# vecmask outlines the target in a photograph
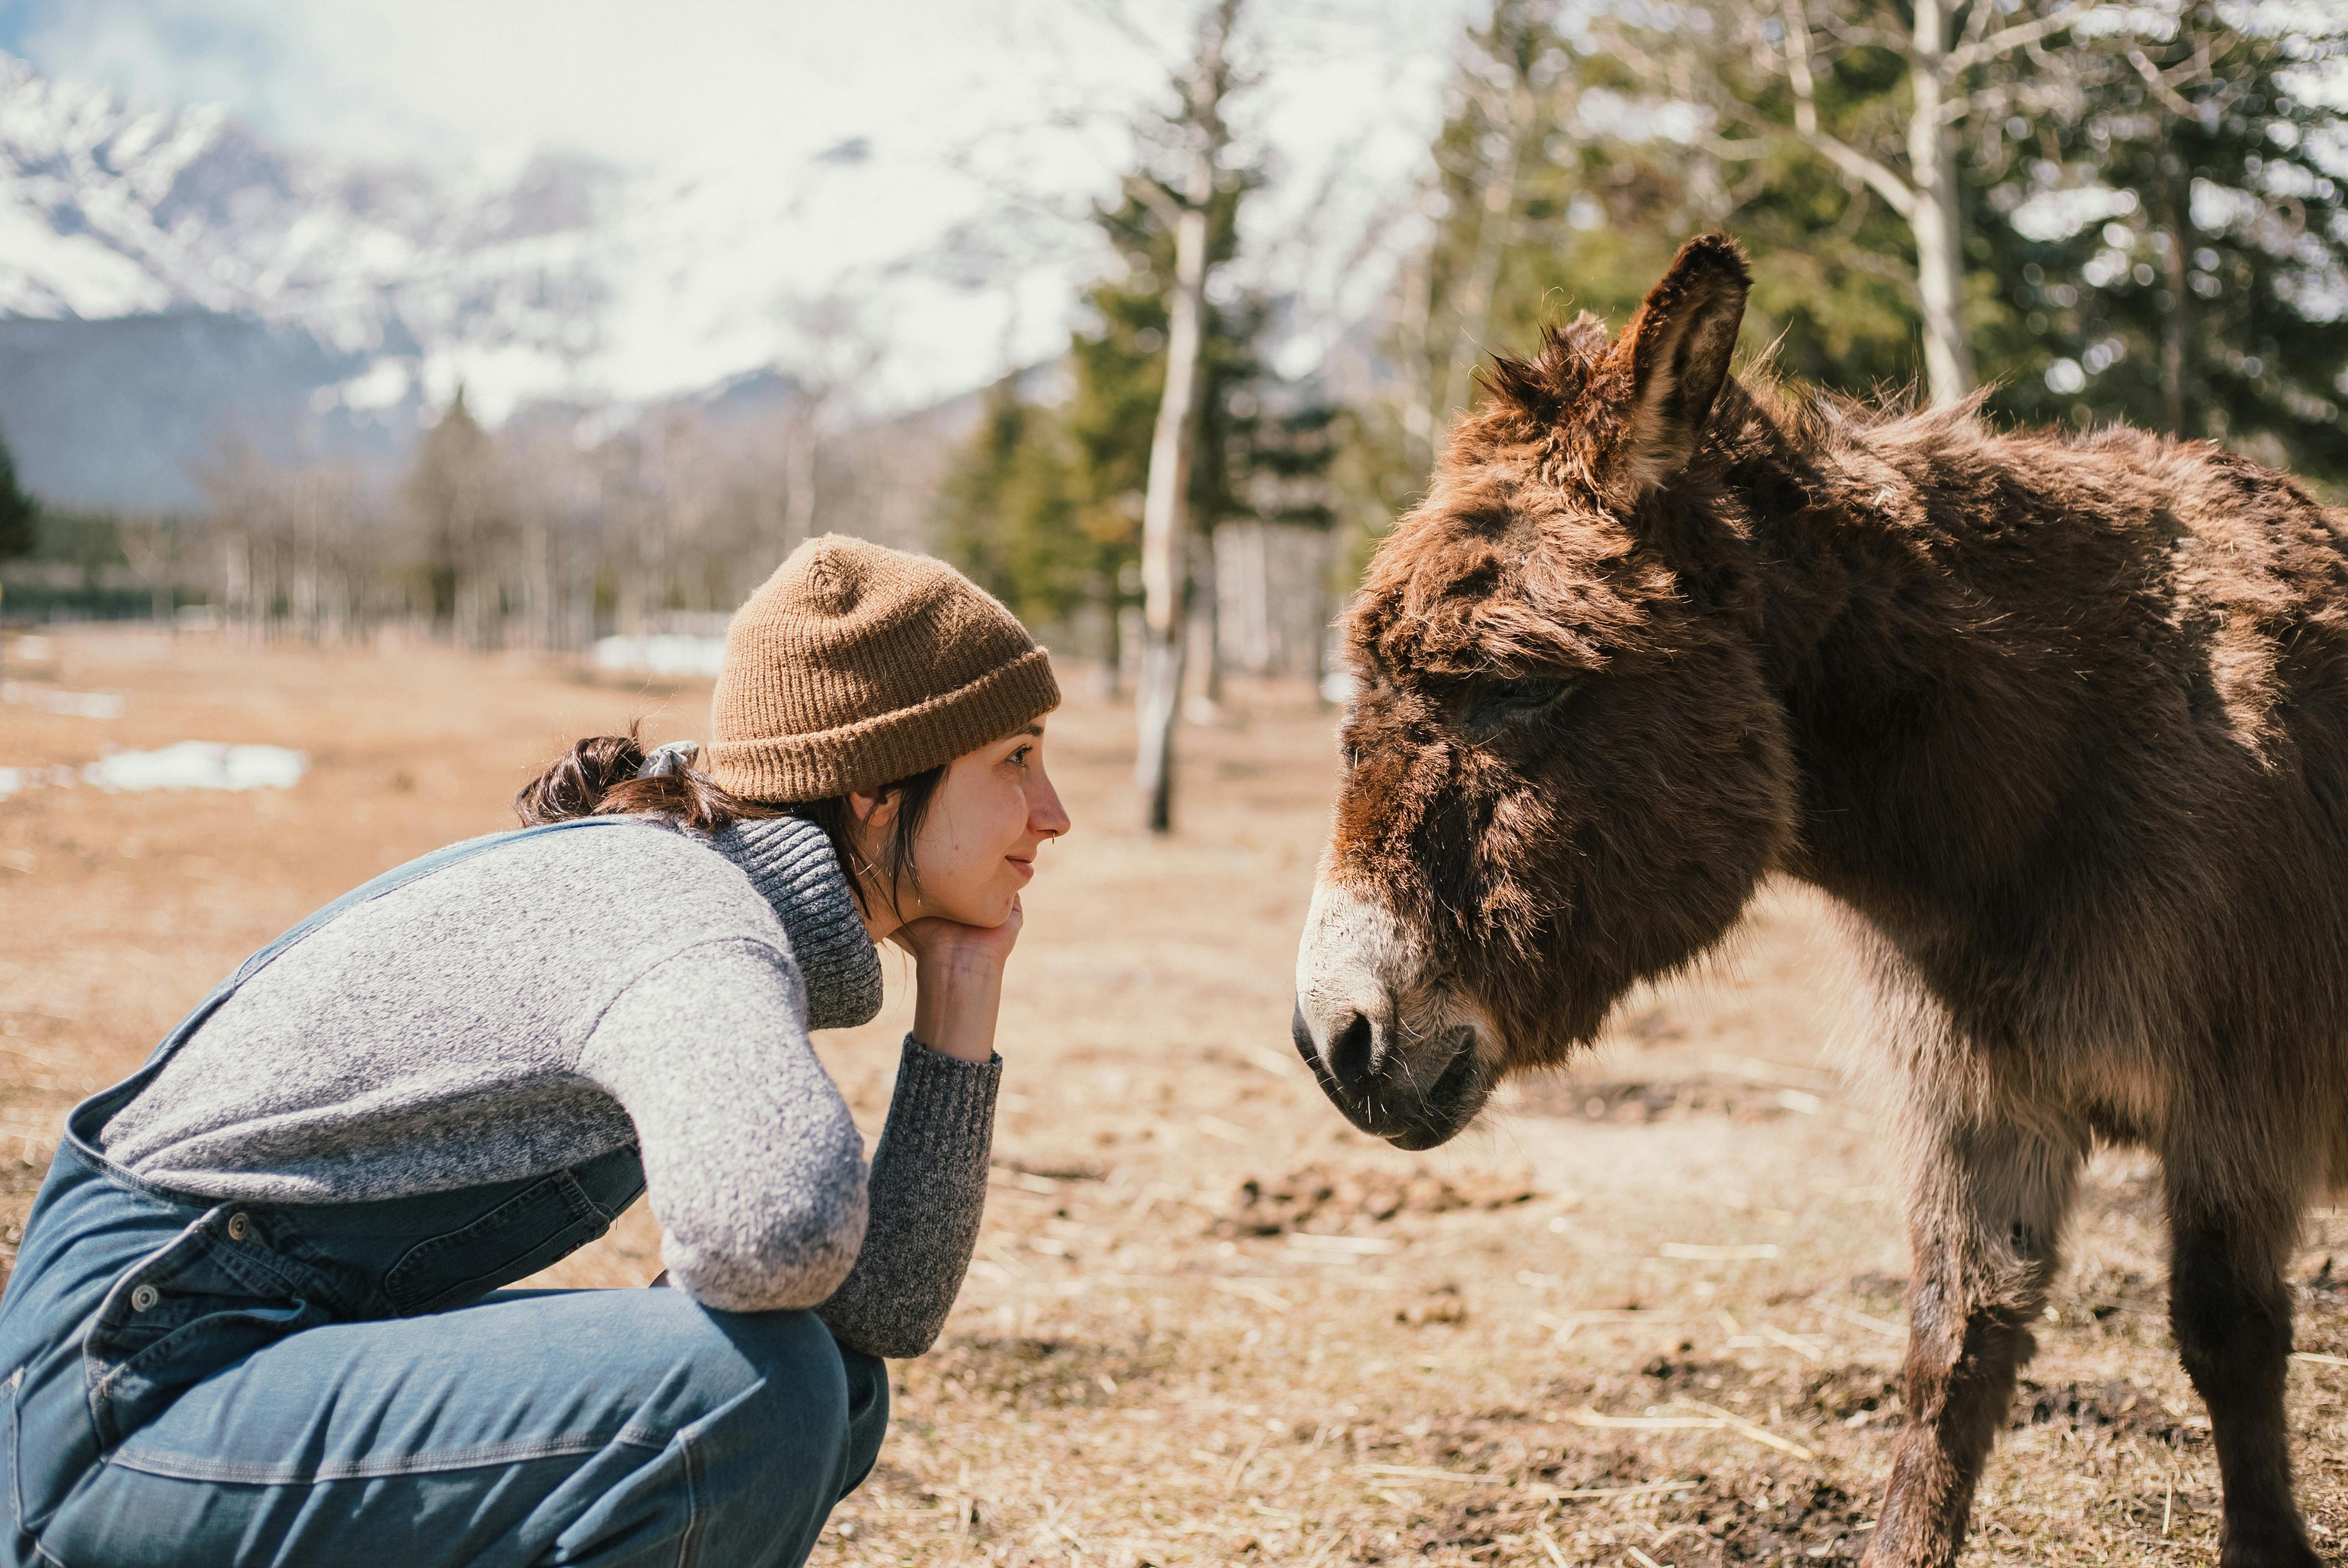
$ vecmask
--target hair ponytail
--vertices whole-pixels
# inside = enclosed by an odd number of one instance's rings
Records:
[[[897,798],[900,808],[877,849],[877,861],[869,860],[858,846],[858,820],[847,795],[781,805],[743,799],[720,787],[705,773],[686,765],[647,777],[638,775],[648,756],[633,723],[626,734],[584,737],[516,794],[513,807],[525,827],[595,815],[640,815],[659,816],[710,835],[745,820],[792,816],[808,821],[826,833],[861,907],[868,876],[878,882],[893,910],[900,888],[920,893],[913,848],[946,764],[867,792],[880,799]]]
[[[592,815],[644,815],[663,816],[701,832],[715,833],[741,820],[790,815],[786,809],[741,799],[720,787],[705,774],[685,766],[648,777],[637,776],[647,757],[636,725],[632,723],[628,734],[585,737],[515,795],[514,808],[524,825],[539,825]]]

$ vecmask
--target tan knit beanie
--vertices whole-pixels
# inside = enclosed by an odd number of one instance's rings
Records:
[[[1046,653],[1005,607],[943,562],[844,536],[828,534],[800,545],[734,616],[714,697],[711,744],[704,762],[715,782],[736,796],[774,804],[801,803],[874,788],[940,765],[1018,730],[1060,703],[1060,693]]]

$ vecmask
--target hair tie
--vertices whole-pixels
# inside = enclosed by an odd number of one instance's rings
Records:
[[[640,780],[665,776],[684,772],[698,754],[699,747],[696,742],[688,740],[667,743],[658,747],[646,755],[634,776]]]

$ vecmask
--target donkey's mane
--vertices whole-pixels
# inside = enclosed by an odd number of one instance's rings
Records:
[[[1847,394],[1787,377],[1780,369],[1774,340],[1738,365],[1715,414],[1706,447],[1728,460],[1765,434],[1755,420],[1805,454],[1832,457],[1866,452],[1880,457],[1920,446],[1936,448],[2002,440],[2076,448],[2144,438],[2138,432],[2073,431],[2052,427],[2000,431],[1985,421],[1982,410],[1996,386],[1985,386],[1952,406],[1926,407],[1916,382],[1881,384],[1864,395]],[[1583,396],[1603,397],[1621,369],[1603,320],[1585,310],[1570,320],[1544,323],[1540,345],[1529,356],[1495,353],[1476,376],[1487,398],[1462,424],[1444,466],[1471,468],[1497,447],[1525,440],[1567,442],[1568,416]],[[1554,472],[1589,474],[1594,465],[1594,450],[1560,451]]]

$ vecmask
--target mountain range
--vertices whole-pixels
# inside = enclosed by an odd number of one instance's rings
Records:
[[[957,243],[872,221],[889,209],[911,210],[864,142],[850,139],[793,169],[657,181],[582,156],[541,155],[503,172],[373,165],[275,145],[220,108],[155,108],[41,74],[23,60],[0,53],[0,427],[28,489],[55,504],[159,510],[201,506],[203,469],[238,443],[276,458],[345,458],[380,477],[396,472],[436,409],[463,380],[476,406],[503,412],[541,400],[646,405],[678,398],[737,404],[746,384],[765,400],[790,393],[771,369],[794,326],[778,264],[809,250],[793,234],[824,232],[833,262],[882,279],[925,264],[876,247]],[[926,282],[968,293],[983,281]]]

